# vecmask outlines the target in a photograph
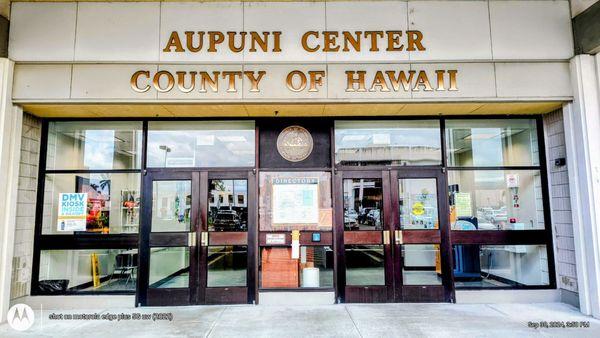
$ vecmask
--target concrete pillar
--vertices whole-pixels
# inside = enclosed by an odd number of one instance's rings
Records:
[[[582,313],[600,318],[600,83],[600,56],[582,55],[577,55],[570,61],[574,101],[564,106],[563,113],[567,154],[567,162],[569,170],[569,180],[573,222],[580,308]]]
[[[0,322],[4,322],[9,307],[12,271],[12,263],[15,229],[15,222],[19,168],[20,149],[21,141],[22,111],[18,108],[13,106],[11,101],[12,93],[13,70],[14,66],[13,62],[6,58],[0,58]]]

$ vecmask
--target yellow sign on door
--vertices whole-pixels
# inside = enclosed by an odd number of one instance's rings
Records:
[[[415,202],[412,207],[412,214],[416,216],[420,216],[424,214],[425,212],[425,207],[423,203],[421,202]]]

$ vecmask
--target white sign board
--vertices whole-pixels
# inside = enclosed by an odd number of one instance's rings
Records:
[[[269,245],[285,245],[286,243],[286,235],[284,234],[275,234],[267,233],[266,236],[266,244]]]
[[[86,231],[87,200],[87,193],[59,193],[59,207],[57,221],[57,231]]]
[[[508,188],[518,188],[519,186],[519,175],[517,174],[507,174],[506,177],[506,183]]]
[[[272,220],[273,224],[319,224],[318,189],[318,178],[291,178],[289,179],[275,179],[273,183],[273,193]]]
[[[472,204],[471,197],[470,193],[455,193],[454,196],[455,200],[456,212],[458,217],[471,217],[472,215]]]

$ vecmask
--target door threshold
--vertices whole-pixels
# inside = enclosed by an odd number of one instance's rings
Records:
[[[330,305],[335,303],[335,292],[331,291],[303,291],[299,290],[297,291],[283,291],[279,292],[259,291],[258,302],[259,305],[274,306],[301,305]]]

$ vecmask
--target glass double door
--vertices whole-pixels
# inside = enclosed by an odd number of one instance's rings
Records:
[[[338,295],[346,303],[398,302],[447,302],[453,300],[453,292],[450,259],[449,235],[445,180],[441,169],[418,169],[420,170],[340,171],[336,174],[336,183],[338,200],[336,212],[337,231],[342,232],[343,245],[338,248]]]
[[[148,170],[144,177],[142,228],[140,235],[140,278],[137,303],[142,306],[208,304],[249,303],[254,302],[254,270],[249,268],[254,260],[253,248],[255,228],[255,181],[253,171],[219,172],[176,170]]]

